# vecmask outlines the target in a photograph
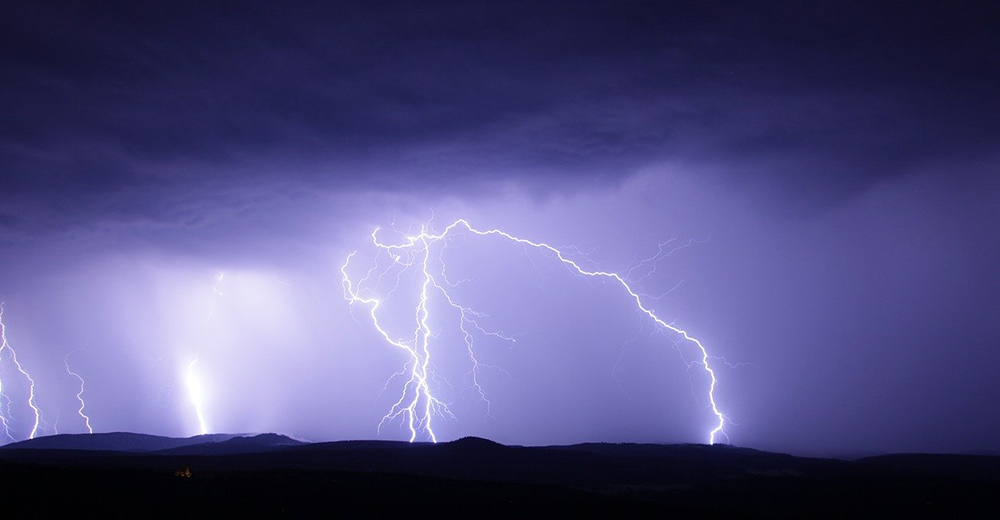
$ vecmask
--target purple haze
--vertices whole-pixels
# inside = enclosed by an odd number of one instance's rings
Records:
[[[80,381],[67,374],[64,359],[86,380],[87,412],[96,431],[127,430],[168,435],[199,433],[184,377],[195,356],[209,430],[223,432],[276,431],[308,439],[370,438],[398,395],[398,381],[382,388],[406,360],[344,301],[339,269],[349,252],[370,247],[374,227],[415,230],[432,218],[437,230],[456,219],[585,252],[598,268],[622,272],[670,238],[693,244],[663,260],[641,286],[651,296],[676,289],[650,305],[735,366],[718,365],[718,398],[732,443],[812,455],[897,451],[961,451],[997,448],[1000,350],[1000,232],[1000,103],[996,8],[909,5],[905,11],[839,3],[683,8],[612,3],[394,4],[363,8],[321,4],[283,9],[255,1],[230,8],[122,5],[94,10],[68,2],[11,7],[2,19],[3,111],[0,139],[0,291],[8,339],[33,377],[48,433],[84,431],[76,399]],[[503,370],[483,370],[482,383],[492,403],[490,417],[470,393],[461,368],[442,360],[457,418],[438,421],[440,438],[479,435],[507,443],[542,444],[593,441],[703,442],[710,426],[701,371],[688,369],[670,337],[658,335],[610,285],[574,276],[545,257],[499,242],[468,238],[446,253],[464,299],[517,343],[481,341],[482,360]],[[19,438],[25,436],[24,388],[5,366],[0,368]],[[390,426],[382,438],[407,438],[407,431]],[[441,342],[456,342],[455,331],[441,329]]]

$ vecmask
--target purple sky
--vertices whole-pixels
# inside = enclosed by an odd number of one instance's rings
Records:
[[[997,449],[1000,351],[1000,147],[1000,12],[979,2],[883,8],[840,2],[663,7],[662,3],[444,2],[278,7],[245,1],[225,7],[123,4],[96,9],[69,2],[9,6],[0,21],[0,291],[8,340],[33,378],[47,432],[81,432],[76,381],[65,372],[64,357],[86,381],[87,410],[97,431],[128,430],[170,435],[198,433],[184,374],[194,357],[211,431],[276,431],[310,439],[370,438],[400,392],[401,381],[386,382],[407,358],[380,338],[363,312],[344,301],[339,268],[352,250],[371,258],[373,228],[416,231],[431,219],[436,231],[458,218],[571,250],[587,266],[622,273],[670,239],[693,244],[662,260],[640,289],[664,298],[647,300],[658,316],[688,331],[718,357],[716,396],[733,444],[806,454]],[[462,344],[442,305],[435,315],[441,392],[457,416],[436,422],[439,438],[479,435],[507,443],[540,444],[591,441],[703,442],[712,422],[703,370],[685,367],[692,351],[645,320],[616,286],[575,276],[545,254],[491,239],[464,237],[444,253],[451,275],[473,280],[455,289],[463,303],[488,314],[488,326],[517,338],[515,345],[485,338],[477,344],[482,374],[492,413],[470,393]],[[3,354],[0,371],[16,439],[31,430],[24,386]],[[402,336],[413,323],[404,282],[391,321]],[[407,438],[396,422],[381,437]]]

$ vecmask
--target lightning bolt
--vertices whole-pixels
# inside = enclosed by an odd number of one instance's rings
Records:
[[[199,359],[196,357],[188,364],[185,381],[191,403],[196,413],[199,425],[199,434],[205,435],[209,432],[203,411],[202,400],[202,387],[193,368]]]
[[[460,305],[449,295],[445,286],[453,287],[461,282],[450,283],[446,277],[444,262],[437,271],[431,268],[431,246],[440,243],[446,248],[449,236],[465,231],[481,237],[495,237],[549,254],[570,270],[580,275],[607,280],[621,287],[634,303],[634,307],[661,329],[677,335],[694,348],[699,364],[710,379],[707,397],[716,420],[715,427],[707,433],[708,444],[715,444],[725,433],[726,416],[719,409],[715,394],[717,379],[710,362],[711,357],[702,343],[684,330],[660,318],[645,302],[642,294],[629,283],[628,276],[608,271],[587,270],[560,250],[546,243],[528,240],[497,229],[481,230],[474,228],[465,219],[458,219],[437,235],[429,231],[426,225],[421,227],[419,234],[405,236],[400,244],[386,244],[378,239],[379,227],[372,232],[371,239],[378,252],[374,264],[359,281],[353,282],[348,273],[348,268],[357,251],[350,252],[341,268],[344,295],[352,310],[358,304],[368,306],[372,324],[388,344],[407,352],[409,359],[403,369],[392,377],[408,376],[400,397],[379,424],[379,433],[384,424],[401,418],[409,428],[411,443],[423,434],[433,442],[437,441],[432,419],[439,416],[453,416],[446,404],[433,395],[430,384],[434,376],[431,369],[432,335],[428,322],[428,302],[432,291],[441,294],[447,303],[459,312],[460,326],[473,367],[473,385],[485,401],[485,394],[478,382],[480,366],[474,355],[471,329],[512,342],[513,338],[484,329],[474,320],[483,315]],[[402,272],[415,266],[419,268],[421,279],[420,292],[414,312],[414,329],[411,337],[397,338],[384,327],[380,317],[381,305],[398,289]],[[668,243],[660,244],[659,252],[632,269],[630,273],[639,267],[655,269],[656,260],[686,246],[667,250]],[[377,291],[386,277],[395,277],[397,283],[383,296]],[[392,260],[387,267],[380,267],[378,257],[385,254]]]
[[[83,398],[85,383],[84,379],[77,373],[72,371],[68,363],[68,355],[64,360],[65,369],[68,374],[76,378],[79,382],[79,390],[76,395],[76,397],[80,405],[77,411],[78,415],[84,420],[88,433],[93,433],[93,430],[91,426],[89,416],[85,414],[84,410],[86,406],[86,404]]]
[[[16,352],[10,345],[6,337],[6,330],[3,321],[4,303],[0,302],[0,344],[0,356],[4,351],[8,352],[12,363],[17,370],[28,382],[29,391],[27,403],[34,415],[34,420],[30,434],[28,439],[34,439],[38,432],[41,422],[41,413],[35,401],[35,382],[28,373],[17,360]],[[3,384],[0,380],[0,395],[4,400],[6,405],[7,417],[0,413],[0,427],[2,427],[6,436],[12,440],[14,439],[11,433],[9,421],[9,408],[10,400],[3,391]]]
[[[189,400],[193,406],[199,425],[199,434],[203,435],[209,433],[204,410],[204,398],[203,387],[197,373],[193,368],[198,361],[198,355],[188,364],[185,374],[185,384],[187,391]],[[224,280],[225,272],[222,272],[215,278],[216,284],[211,288],[215,296],[211,304],[201,327],[203,331],[207,328],[215,313],[218,302],[218,298],[222,298],[224,295],[220,288]]]
[[[3,383],[0,379],[0,398],[4,401],[3,405],[6,413],[0,413],[0,426],[3,430],[4,435],[11,441],[16,440],[11,433],[10,426],[7,418],[10,414],[9,408],[10,402],[3,390]]]

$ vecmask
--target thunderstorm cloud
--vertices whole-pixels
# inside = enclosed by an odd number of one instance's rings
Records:
[[[796,452],[941,451],[996,447],[998,339],[1000,233],[1000,59],[997,9],[980,3],[880,5],[858,2],[663,5],[659,2],[369,2],[163,4],[46,2],[7,6],[0,24],[0,293],[9,340],[39,382],[39,399],[48,424],[71,431],[77,381],[65,373],[64,356],[87,382],[87,404],[95,429],[189,435],[197,427],[183,385],[184,370],[197,355],[210,423],[224,431],[280,431],[312,439],[371,437],[392,400],[401,359],[343,299],[339,269],[349,252],[369,247],[376,226],[395,236],[459,219],[572,249],[601,269],[625,271],[670,239],[692,244],[662,260],[642,284],[658,314],[692,332],[720,361],[718,396],[737,444]],[[474,402],[444,428],[450,437],[473,433],[506,442],[549,443],[595,440],[704,441],[704,382],[681,347],[620,304],[610,287],[573,277],[543,256],[466,238],[449,247],[449,269],[471,279],[461,294],[496,326],[518,337],[516,347],[483,343],[483,356],[502,368],[486,375],[495,404],[489,417]],[[467,381],[449,378],[459,404]]]

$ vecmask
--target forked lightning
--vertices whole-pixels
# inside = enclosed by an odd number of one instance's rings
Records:
[[[480,365],[473,351],[473,330],[512,342],[513,338],[481,328],[476,320],[481,314],[456,302],[446,289],[458,284],[447,279],[443,260],[438,269],[432,269],[432,259],[440,259],[431,253],[434,245],[446,246],[449,237],[461,232],[467,232],[484,237],[495,237],[547,253],[579,275],[609,280],[623,289],[634,303],[635,308],[664,330],[678,335],[696,350],[699,362],[710,379],[707,395],[716,423],[707,436],[711,445],[726,435],[724,429],[726,418],[717,405],[715,393],[717,381],[707,349],[686,331],[660,318],[644,301],[644,295],[633,288],[626,276],[612,272],[586,269],[551,245],[518,237],[497,229],[481,230],[474,228],[463,218],[447,226],[442,232],[435,234],[423,226],[419,234],[407,236],[397,245],[380,242],[377,228],[370,234],[378,254],[388,254],[392,261],[389,267],[380,270],[377,261],[356,283],[347,271],[357,251],[350,253],[341,268],[344,295],[353,309],[355,305],[366,305],[374,327],[387,343],[407,352],[409,359],[403,369],[394,376],[408,376],[400,397],[385,416],[378,427],[395,420],[403,420],[409,430],[411,443],[422,435],[434,442],[438,441],[432,423],[436,416],[453,416],[447,404],[434,395],[431,384],[434,377],[432,369],[433,334],[428,322],[432,295],[438,295],[459,313],[459,328],[463,334],[467,353],[473,366],[472,377],[473,385],[485,401],[485,395],[478,379]],[[398,289],[398,283],[382,295],[379,291],[384,278],[392,267],[420,270],[420,290],[413,313],[416,326],[403,338],[388,331],[381,319],[382,304]]]

